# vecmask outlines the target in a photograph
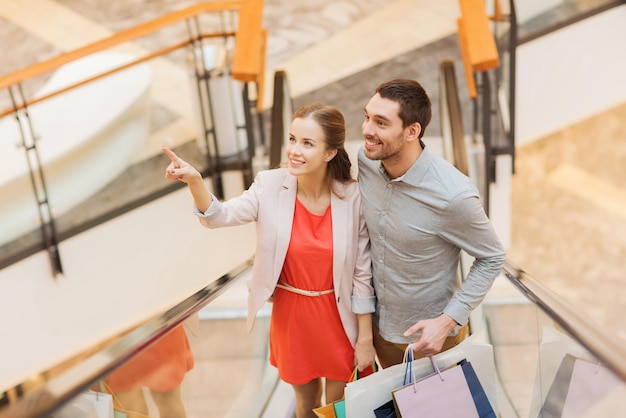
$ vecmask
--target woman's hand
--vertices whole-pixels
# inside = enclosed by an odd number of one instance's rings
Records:
[[[168,179],[173,181],[176,180],[186,183],[188,185],[196,206],[200,212],[204,213],[208,208],[212,202],[213,198],[204,185],[202,176],[194,167],[177,156],[173,151],[162,145],[162,151],[167,155],[171,162],[166,169],[165,176]]]
[[[375,350],[372,342],[361,342],[357,341],[355,349],[355,364],[359,371],[363,371],[369,367],[374,363],[375,359]]]
[[[191,165],[179,157],[171,150],[167,146],[162,146],[163,153],[167,155],[171,161],[166,170],[165,177],[169,180],[177,180],[188,184],[192,181],[202,180],[201,174]]]

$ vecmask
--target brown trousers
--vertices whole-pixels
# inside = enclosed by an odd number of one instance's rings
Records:
[[[383,368],[402,363],[403,361],[404,353],[408,344],[393,343],[385,340],[380,336],[378,327],[374,325],[373,328],[373,340],[379,364]],[[441,352],[445,351],[461,343],[469,334],[469,327],[467,324],[461,327],[456,335],[447,337],[442,347]],[[416,353],[414,358],[416,359],[424,357]]]

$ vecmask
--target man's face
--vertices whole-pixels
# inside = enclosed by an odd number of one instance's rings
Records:
[[[376,160],[388,160],[399,156],[405,145],[405,132],[402,121],[399,116],[399,111],[400,107],[399,103],[382,97],[377,92],[370,100],[365,108],[364,120],[362,124],[362,131],[365,141],[365,154],[369,159]]]

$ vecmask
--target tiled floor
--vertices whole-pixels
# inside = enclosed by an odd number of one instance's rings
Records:
[[[622,165],[626,159],[626,141],[624,135],[626,109],[623,105],[519,149],[512,185],[512,239],[508,257],[577,307],[587,316],[618,337],[626,340],[626,327],[622,320],[625,314],[626,280],[623,269],[626,252],[626,173]],[[460,61],[454,31],[454,17],[458,16],[457,1],[401,0],[356,0],[307,2],[303,0],[265,1],[265,24],[270,32],[268,47],[268,75],[275,69],[287,69],[296,104],[319,100],[336,105],[345,113],[349,129],[348,140],[360,141],[359,129],[363,106],[378,81],[397,76],[413,77],[421,81],[430,93],[437,109],[437,65],[442,57]],[[194,3],[180,0],[159,1],[35,0],[1,0],[0,5],[0,38],[15,41],[0,43],[3,62],[0,73],[5,74],[173,10]],[[154,138],[138,159],[144,161],[156,154],[166,130],[180,127],[179,121],[188,117],[188,110],[172,99],[176,90],[154,91],[154,108],[158,110]],[[175,86],[187,85],[185,69],[164,60],[158,62],[159,77],[167,79]],[[427,133],[435,136],[439,131],[436,115]],[[127,47],[136,50],[149,47],[157,39],[147,39],[145,44]],[[199,356],[198,371],[212,368]],[[380,30],[390,24],[399,25],[397,31]],[[198,386],[210,390],[207,382],[198,382]],[[39,85],[27,86],[34,92]],[[2,96],[0,107],[7,105]],[[422,28],[417,37],[415,27]],[[408,22],[406,29],[399,22]]]

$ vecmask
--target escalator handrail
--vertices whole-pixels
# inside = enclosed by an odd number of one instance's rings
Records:
[[[186,8],[168,14],[150,21],[119,32],[100,40],[40,62],[23,69],[4,75],[0,77],[0,90],[21,83],[27,80],[44,74],[54,70],[65,64],[98,52],[108,49],[153,33],[179,22],[192,18],[204,13],[241,10],[246,5],[245,1],[233,1],[207,2],[201,2]]]
[[[190,37],[188,40],[160,50],[153,53],[149,53],[125,66],[121,66],[111,71],[107,71],[41,97],[0,110],[0,116],[5,116],[31,105],[87,83],[129,66],[138,64],[165,54],[204,37],[235,36],[235,46],[233,54],[232,75],[233,79],[244,81],[256,80],[260,93],[263,89],[264,69],[262,65],[265,45],[266,31],[262,29],[262,0],[229,0],[213,2],[199,2],[191,6],[175,11],[78,48],[10,73],[0,76],[0,90],[8,89],[51,72],[64,65],[80,59],[136,40],[190,19],[197,18],[205,13],[238,12],[240,16],[240,24],[234,33],[230,31],[221,31],[209,34],[200,34],[199,38]]]
[[[118,368],[146,349],[188,318],[199,311],[223,293],[252,267],[253,257],[237,266],[227,273],[176,305],[154,318],[141,325],[117,340],[53,377],[37,388],[26,393],[17,400],[0,411],[0,418],[33,418],[47,416],[83,391],[91,387],[112,371]]]
[[[463,125],[461,109],[455,71],[453,62],[449,60],[443,60],[440,64],[440,77],[443,83],[443,89],[441,101],[441,105],[446,107],[447,111],[442,113],[448,115],[448,120],[442,120],[442,124],[447,122],[449,125],[452,143],[452,153],[453,163],[457,169],[467,176],[469,176],[468,159],[465,143],[465,133]]]
[[[281,163],[283,147],[288,133],[285,124],[291,122],[290,118],[293,111],[293,105],[289,88],[287,73],[283,70],[277,70],[274,75],[274,80],[273,101],[271,115],[271,131],[269,147],[269,168],[277,168]],[[288,114],[288,118],[284,117]]]
[[[570,304],[565,301],[550,289],[541,283],[526,272],[507,259],[503,271],[506,277],[525,297],[536,305],[573,338],[622,380],[626,382],[626,351],[621,343],[610,337],[596,324],[583,316]]]

